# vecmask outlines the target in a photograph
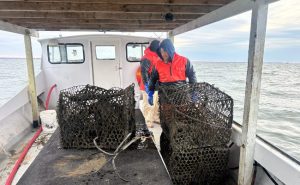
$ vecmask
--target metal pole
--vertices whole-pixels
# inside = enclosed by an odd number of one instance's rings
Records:
[[[38,127],[39,121],[39,117],[38,106],[36,89],[35,78],[34,67],[33,62],[32,49],[30,32],[29,30],[25,32],[24,38],[25,48],[28,76],[29,85],[28,86],[28,91],[30,98],[32,108],[32,112],[33,122],[32,124],[34,128]]]
[[[251,28],[249,45],[248,58],[248,65],[247,74],[245,95],[244,106],[243,125],[242,132],[242,145],[240,149],[240,157],[239,170],[238,185],[250,185],[252,180],[253,172],[254,155],[256,135],[256,131],[258,111],[260,91],[263,60],[264,49],[266,28],[267,20],[268,9],[268,5],[265,0],[256,0],[253,7],[252,11]]]

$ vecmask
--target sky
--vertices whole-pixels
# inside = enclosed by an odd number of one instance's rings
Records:
[[[231,62],[247,62],[249,36],[250,32],[251,12],[247,12],[236,16],[181,34],[175,37],[175,46],[178,53],[185,56],[193,61]],[[300,62],[300,4],[299,0],[281,0],[270,5],[269,8],[264,60],[266,62]],[[23,40],[23,36],[21,35],[0,31],[0,57],[25,57],[24,45]],[[39,32],[40,39],[62,36],[90,34],[96,34],[99,32]],[[36,38],[32,38],[33,54],[38,59],[41,55],[41,49],[39,43]],[[157,37],[162,38],[166,37],[166,33],[121,33],[127,35],[131,35]]]

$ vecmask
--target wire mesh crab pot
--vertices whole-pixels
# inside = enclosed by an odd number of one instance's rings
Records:
[[[192,146],[203,147],[224,145],[228,143],[230,139],[233,116],[233,102],[232,98],[211,85],[207,83],[198,83],[196,84],[187,84],[179,86],[174,86],[160,87],[159,91],[160,111],[160,118],[163,131],[171,142],[170,144],[175,147],[186,146]]]
[[[61,143],[64,148],[94,148],[93,139],[97,137],[97,145],[104,149],[115,149],[130,132],[134,134],[135,130],[134,109],[135,104],[134,95],[134,85],[131,85],[125,89],[113,88],[108,90],[95,86],[88,85],[84,86],[77,86],[67,89],[61,91],[59,96],[58,107],[58,122],[60,127]]]
[[[189,184],[198,185],[219,185],[223,184],[225,175],[227,170],[227,166],[229,154],[229,149],[227,146],[205,147],[195,147],[189,146],[180,148],[171,146],[169,141],[164,133],[162,133],[160,141],[161,141],[161,153],[164,160],[167,166],[172,179],[173,185],[191,185]]]
[[[228,159],[228,154],[229,150],[227,146],[230,139],[233,116],[233,102],[232,98],[213,86],[207,83],[198,83],[196,84],[186,84],[179,86],[163,86],[159,88],[160,114],[160,118],[163,131],[161,138],[161,152],[170,172],[174,184],[218,184],[221,180],[225,173]]]

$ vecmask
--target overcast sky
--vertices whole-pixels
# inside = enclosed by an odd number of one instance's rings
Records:
[[[175,46],[178,53],[187,57],[191,60],[195,61],[238,62],[246,62],[247,60],[248,43],[250,27],[251,13],[247,12],[245,13],[189,32],[188,32],[175,37]],[[281,1],[274,3],[269,6],[269,16],[267,28],[267,32],[265,50],[265,62],[300,62],[300,4],[299,0],[281,0]],[[0,31],[0,57],[25,57],[23,40],[23,36],[21,35]],[[91,34],[86,32],[40,32],[40,38],[46,38],[79,34]],[[41,51],[40,46],[36,39],[33,39],[33,49],[34,57],[41,57]],[[124,34],[151,36],[152,37],[164,37],[167,35],[163,33],[126,33]]]

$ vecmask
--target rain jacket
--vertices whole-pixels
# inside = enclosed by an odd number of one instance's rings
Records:
[[[145,87],[143,81],[142,81],[141,66],[139,66],[136,72],[136,79],[140,88],[140,90],[141,90],[145,91]]]
[[[140,90],[145,90],[144,84],[148,84],[149,82],[150,76],[153,68],[156,64],[159,59],[160,61],[160,59],[156,53],[150,50],[149,46],[144,52],[144,55],[141,61],[141,72],[143,87],[144,88]]]
[[[153,91],[155,89],[155,85],[158,80],[159,85],[174,85],[186,83],[188,77],[188,83],[195,83],[197,82],[195,72],[193,66],[188,59],[182,56],[178,55],[175,51],[175,49],[172,43],[169,39],[165,39],[160,45],[160,48],[162,48],[168,53],[169,57],[168,61],[166,64],[165,62],[161,60],[157,61],[156,65],[155,66],[152,70],[151,79],[150,77],[149,86],[149,90]],[[160,53],[158,55],[161,57]]]

